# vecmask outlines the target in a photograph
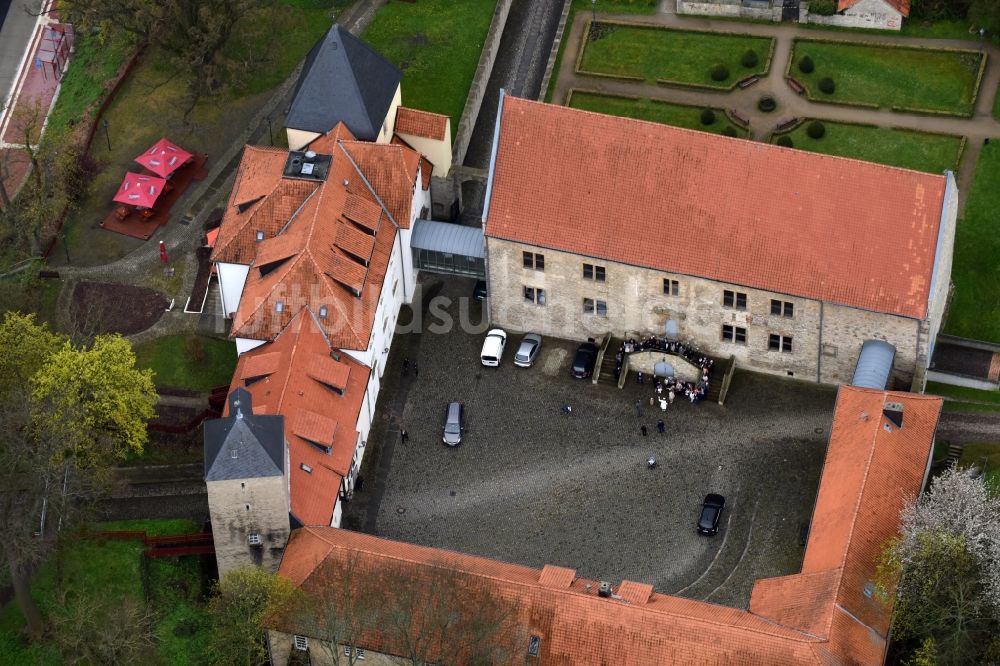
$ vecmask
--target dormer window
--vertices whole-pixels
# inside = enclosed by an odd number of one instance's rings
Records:
[[[312,470],[312,468],[308,465],[304,463],[300,463],[300,468],[307,473],[311,474]]]
[[[257,230],[256,233],[256,241],[260,241],[264,240],[265,236],[265,232],[261,230]]]
[[[328,309],[326,305],[324,305],[319,308],[319,317],[323,319],[326,319],[328,315]]]
[[[275,311],[281,314],[284,310],[284,305],[283,301],[277,301],[275,305]]]

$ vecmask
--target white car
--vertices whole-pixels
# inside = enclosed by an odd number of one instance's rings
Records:
[[[495,367],[499,366],[503,353],[507,337],[506,333],[501,329],[493,329],[488,332],[482,348],[481,357],[481,361],[484,366]]]

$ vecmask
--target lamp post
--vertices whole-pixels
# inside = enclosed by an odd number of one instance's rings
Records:
[[[597,0],[591,0],[592,6],[592,22],[596,22],[596,6]]]
[[[105,132],[107,145],[110,153],[111,150],[111,146],[109,132],[109,125],[108,121],[105,117],[103,120],[103,127]]]
[[[980,50],[983,50],[984,46],[984,42],[985,28],[981,27],[979,30],[980,46]]]
[[[269,138],[269,142],[272,147],[274,144],[273,139],[271,119],[270,115],[266,116],[268,126]]]
[[[63,246],[67,264],[71,263],[68,247],[67,237],[65,231],[60,234]]]

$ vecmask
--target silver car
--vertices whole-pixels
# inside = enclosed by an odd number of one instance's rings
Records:
[[[515,365],[522,367],[531,367],[537,359],[541,345],[541,336],[533,333],[528,333],[522,338],[519,346],[514,358]]]

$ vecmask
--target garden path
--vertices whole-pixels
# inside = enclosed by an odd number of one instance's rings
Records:
[[[575,68],[582,41],[581,37],[591,16],[590,12],[578,12],[571,28],[552,99],[554,103],[564,104],[569,90],[575,88],[616,95],[641,97],[688,105],[734,109],[750,120],[751,139],[764,140],[781,121],[795,117],[805,117],[967,136],[968,140],[956,176],[960,197],[960,209],[964,206],[983,141],[987,138],[1000,137],[1000,124],[992,115],[994,95],[1000,82],[1000,48],[990,43],[982,47],[989,55],[973,116],[969,118],[924,115],[813,102],[792,92],[783,78],[795,37],[869,43],[946,48],[976,49],[981,47],[977,40],[932,39],[811,29],[792,24],[770,24],[728,21],[677,15],[673,12],[674,0],[664,0],[657,14],[646,16],[601,14],[600,17],[638,24],[722,33],[736,33],[775,38],[775,49],[769,73],[753,86],[744,90],[724,91],[674,87],[577,74]],[[767,114],[757,110],[756,102],[764,92],[773,95],[778,103],[778,112]]]

